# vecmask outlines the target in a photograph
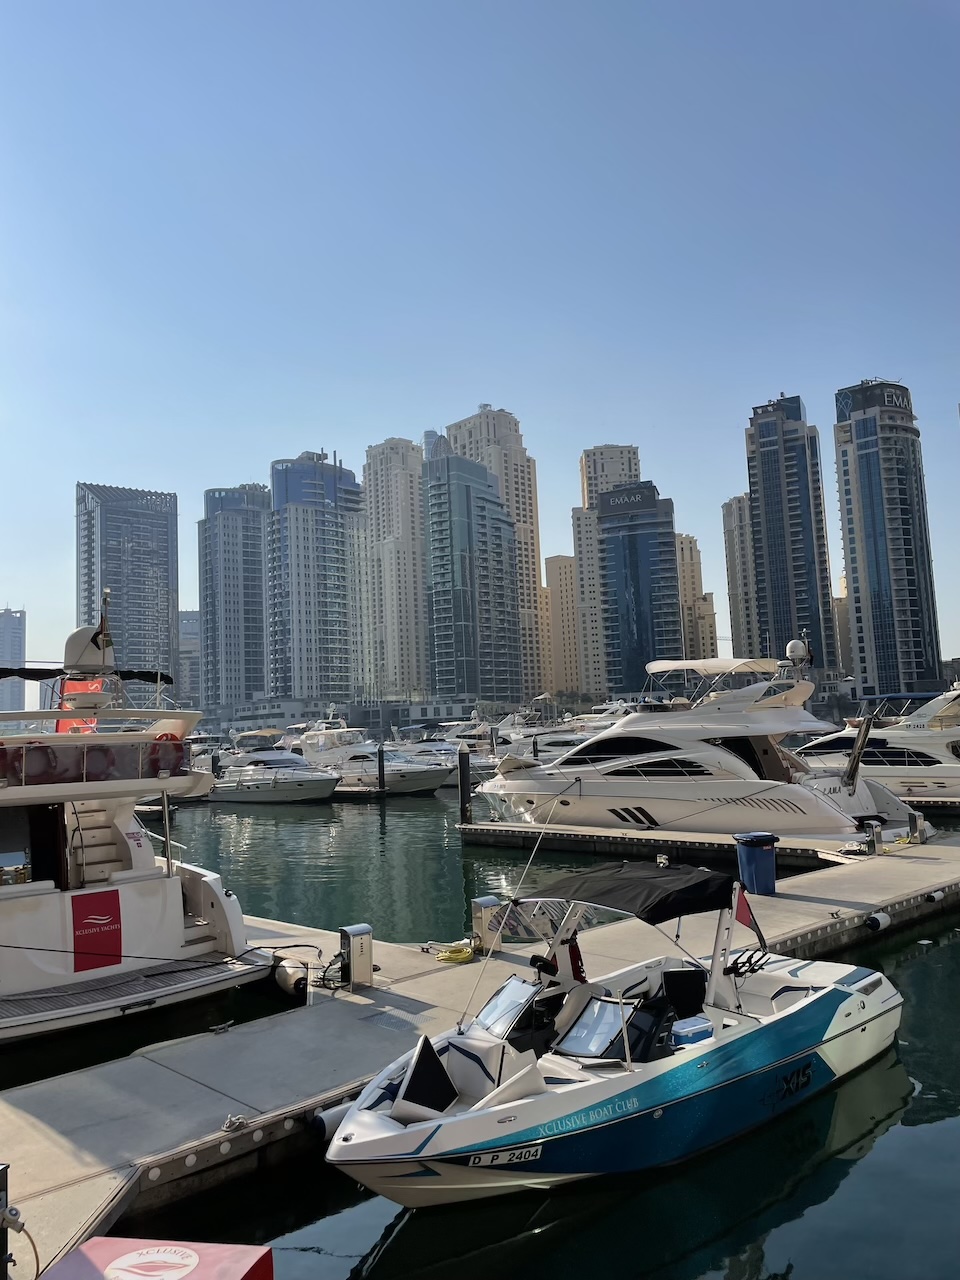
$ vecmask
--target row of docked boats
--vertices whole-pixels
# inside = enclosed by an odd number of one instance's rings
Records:
[[[419,759],[392,745],[383,748],[367,739],[365,732],[337,722],[289,729],[266,729],[236,734],[226,746],[211,738],[195,736],[190,743],[193,767],[212,773],[215,779],[209,798],[215,802],[231,804],[301,804],[321,802],[363,791],[387,795],[432,795],[456,774],[455,754],[443,759],[437,751]]]

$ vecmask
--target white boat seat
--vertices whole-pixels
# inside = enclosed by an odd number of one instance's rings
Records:
[[[470,1107],[472,1111],[493,1107],[547,1092],[547,1086],[539,1069],[535,1063],[524,1067],[520,1071]]]
[[[494,1039],[488,1039],[467,1035],[452,1037],[441,1052],[441,1059],[448,1075],[459,1095],[465,1098],[480,1099],[499,1086],[503,1078],[504,1057],[507,1047],[505,1043]]]

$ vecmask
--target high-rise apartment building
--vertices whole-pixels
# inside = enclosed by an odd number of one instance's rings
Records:
[[[484,700],[513,707],[522,699],[521,636],[518,596],[517,552],[514,522],[501,499],[497,479],[481,464],[453,454],[446,438],[438,438],[429,448],[423,467],[431,679],[432,688],[439,701]]]
[[[604,445],[585,450],[580,459],[581,505],[572,512],[577,604],[577,646],[580,675],[578,685],[580,693],[602,699],[608,692],[604,632],[602,615],[597,504],[601,495],[617,487],[639,482],[640,471],[639,454],[636,446]]]
[[[104,589],[109,587],[109,626],[117,661],[122,668],[149,671],[161,670],[177,679],[179,643],[177,495],[172,493],[147,491],[80,482],[76,490],[77,544],[77,625],[96,625],[100,619]],[[153,698],[155,690],[144,687],[144,701]]]
[[[722,507],[723,529],[732,647],[734,657],[761,657],[757,617],[753,543],[750,513],[750,494],[746,493],[729,499]]]
[[[931,692],[942,687],[941,657],[920,438],[909,390],[898,383],[870,380],[837,391],[835,436],[853,668],[849,673],[855,678],[861,695]]]
[[[718,656],[715,610],[712,593],[703,592],[701,555],[696,537],[679,533],[676,540],[683,635],[683,657],[695,661]]]
[[[595,509],[600,495],[614,488],[638,483],[640,479],[639,451],[635,445],[607,445],[594,446],[582,452],[580,462],[581,494],[582,507]]]
[[[837,670],[837,656],[818,435],[817,428],[807,423],[805,407],[799,396],[783,397],[754,408],[746,434],[758,634],[761,656],[781,658],[790,640],[806,638],[812,653],[814,669]]]
[[[580,670],[578,646],[576,570],[574,556],[558,555],[545,559],[545,573],[548,596],[551,667],[550,691],[555,695],[577,693],[580,688]]]
[[[428,687],[427,621],[423,503],[423,449],[409,440],[393,438],[367,448],[363,479],[366,520],[367,597],[364,618],[369,657],[365,691],[368,697],[380,699],[423,699]]]
[[[207,711],[247,703],[266,692],[266,571],[268,534],[271,518],[271,496],[267,486],[254,483],[205,491],[204,517],[199,523],[199,586],[201,649],[200,705]]]
[[[273,697],[350,702],[362,686],[361,615],[366,591],[362,520],[362,492],[354,474],[324,452],[303,452],[295,459],[275,460],[271,466],[272,513],[268,541],[267,570],[267,694]]]
[[[539,525],[536,465],[523,444],[519,421],[512,413],[481,403],[477,413],[445,428],[453,453],[480,463],[497,479],[501,498],[515,528],[517,563],[517,585],[520,615],[522,678],[522,697],[529,700],[544,692],[546,677],[546,658],[543,634],[546,602],[541,580]]]
[[[661,498],[653,482],[646,481],[620,489],[613,489],[598,496],[597,517],[606,671],[610,694],[621,697],[641,691],[647,680],[646,664],[651,660],[680,658],[684,652],[673,501]]]
[[[201,650],[200,629],[200,611],[181,611],[179,613],[178,641],[179,645],[179,665],[176,689],[177,700],[181,706],[191,708],[200,708],[200,656]]]
[[[23,668],[26,664],[26,614],[24,610],[14,610],[7,607],[0,610],[0,667]],[[19,711],[25,708],[25,681],[17,676],[0,679],[0,711]]]
[[[850,602],[847,588],[846,575],[842,574],[840,578],[838,595],[834,597],[834,612],[838,649],[838,658],[841,671],[848,676],[856,669],[851,644],[850,611]]]

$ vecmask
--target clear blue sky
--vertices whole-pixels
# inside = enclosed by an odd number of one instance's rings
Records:
[[[585,445],[636,442],[645,475],[676,501],[678,528],[700,537],[707,584],[726,609],[719,505],[746,485],[742,432],[752,405],[782,392],[802,395],[832,461],[832,392],[865,376],[899,378],[911,387],[924,441],[944,650],[960,653],[960,601],[956,587],[960,293],[960,7],[952,0],[578,0],[359,0],[259,0],[0,0],[0,416],[5,537],[0,602],[29,609],[29,656],[55,659],[74,620],[73,484],[79,479],[177,491],[180,501],[182,607],[196,604],[196,526],[205,487],[266,478],[271,458],[335,448],[359,473],[366,444],[444,426],[486,400],[517,412],[538,465],[544,554],[570,551],[569,509],[578,499],[577,457]],[[830,466],[829,519],[837,526]]]

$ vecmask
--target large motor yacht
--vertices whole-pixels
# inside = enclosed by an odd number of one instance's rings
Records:
[[[909,803],[921,806],[926,802],[935,802],[939,805],[960,807],[960,688],[955,688],[933,698],[911,714],[881,725],[875,720],[869,731],[859,764],[861,774],[883,785]],[[799,748],[797,752],[808,764],[836,769],[844,769],[856,743],[857,730],[851,727],[829,734]]]
[[[478,788],[501,818],[513,822],[626,830],[633,828],[732,834],[754,826],[769,826],[780,835],[853,840],[869,821],[881,821],[885,839],[907,833],[912,812],[877,781],[841,770],[813,769],[781,744],[789,735],[822,735],[827,726],[803,709],[815,688],[810,681],[784,678],[763,679],[741,688],[720,688],[724,677],[746,674],[777,676],[778,664],[773,660],[710,659],[703,663],[659,662],[647,664],[652,675],[688,670],[713,678],[706,692],[685,709],[624,715],[614,725],[544,765],[531,758],[505,757],[495,777]]]
[[[212,994],[269,975],[272,958],[247,946],[240,904],[216,874],[174,859],[167,821],[158,852],[134,814],[137,802],[156,795],[168,816],[171,801],[204,795],[213,784],[212,774],[190,770],[184,741],[200,720],[201,712],[132,709],[114,705],[124,679],[157,680],[157,673],[117,671],[105,626],[79,628],[67,640],[63,670],[0,669],[0,675],[60,681],[60,710],[30,711],[31,731],[22,731],[23,711],[0,714],[0,1041],[63,1029]]]
[[[235,734],[232,750],[216,752],[210,763],[217,780],[210,795],[211,800],[222,803],[295,804],[315,803],[331,799],[341,779],[339,773],[306,763],[303,757],[276,744],[283,731],[266,729]]]
[[[298,752],[311,764],[337,772],[346,786],[375,788],[379,786],[378,746],[367,739],[365,730],[322,722],[292,739],[285,739],[283,744]],[[447,764],[437,760],[415,760],[403,752],[392,750],[384,755],[383,778],[387,795],[431,795],[455,774],[456,763]]]

